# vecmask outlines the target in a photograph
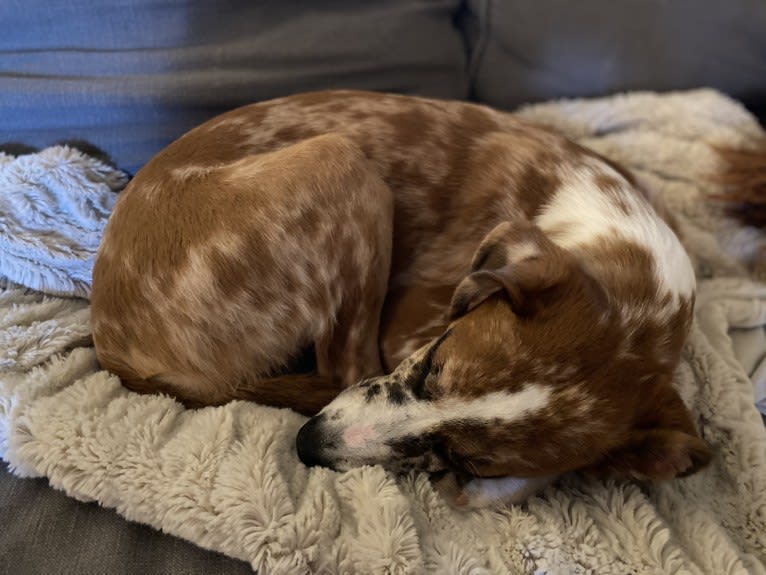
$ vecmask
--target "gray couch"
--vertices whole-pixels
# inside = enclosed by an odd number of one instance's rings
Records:
[[[164,145],[202,120],[234,106],[300,91],[342,87],[390,91],[480,101],[504,109],[551,98],[603,95],[626,90],[665,90],[713,86],[741,100],[763,118],[766,113],[766,4],[761,0],[578,0],[367,0],[253,2],[241,0],[167,2],[163,0],[4,0],[0,5],[0,107],[0,143],[15,142],[41,147],[63,140],[86,139],[106,151],[119,166],[133,172]],[[121,519],[114,511],[76,502],[49,488],[44,480],[17,480],[0,464],[0,573],[249,573],[249,566]]]

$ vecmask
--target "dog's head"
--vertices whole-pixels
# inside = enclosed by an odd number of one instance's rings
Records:
[[[669,383],[690,321],[692,303],[678,299],[660,319],[629,326],[604,289],[579,263],[573,254],[551,242],[537,226],[501,224],[484,239],[474,258],[470,274],[455,288],[450,311],[451,323],[443,335],[414,353],[388,375],[364,381],[343,392],[300,430],[296,444],[302,461],[343,470],[367,464],[380,464],[391,470],[456,471],[479,477],[553,475],[576,469],[647,479],[662,479],[692,472],[709,461],[709,448],[696,434],[690,415]]]

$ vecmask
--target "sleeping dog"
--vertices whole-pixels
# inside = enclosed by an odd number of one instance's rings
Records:
[[[692,320],[696,283],[690,261],[672,229],[626,171],[583,147],[516,117],[473,104],[350,91],[301,94],[236,109],[193,129],[150,160],[122,193],[107,226],[94,269],[92,295],[93,331],[98,360],[135,392],[170,394],[189,406],[213,406],[241,398],[314,415],[297,434],[297,451],[302,462],[342,470],[374,463],[395,471],[456,472],[458,490],[448,490],[459,505],[483,505],[499,500],[517,501],[562,473],[575,471],[656,481],[692,473],[708,463],[710,451],[670,382]]]

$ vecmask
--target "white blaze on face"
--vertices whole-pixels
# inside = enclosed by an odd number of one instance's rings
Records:
[[[325,432],[342,439],[328,454],[340,462],[339,467],[352,467],[356,465],[381,463],[385,466],[398,456],[390,446],[403,438],[420,437],[452,422],[463,421],[501,425],[519,421],[538,413],[549,405],[552,392],[548,386],[532,383],[515,392],[498,391],[474,398],[450,396],[431,401],[421,401],[409,395],[403,403],[392,403],[387,399],[386,377],[376,379],[382,390],[371,400],[366,400],[369,387],[357,387],[347,390],[321,411],[325,416]]]
[[[551,387],[535,382],[526,382],[513,391],[495,391],[476,397],[466,397],[458,395],[438,394],[432,399],[417,398],[412,388],[414,381],[425,376],[423,363],[439,344],[439,340],[425,345],[401,363],[394,373],[364,381],[344,391],[321,411],[321,427],[316,431],[324,437],[323,455],[337,471],[367,464],[379,464],[391,468],[426,466],[433,471],[432,465],[436,464],[427,442],[429,434],[463,422],[479,425],[505,425],[532,417],[550,405],[552,392]],[[424,440],[423,453],[418,453],[418,447],[405,458],[400,446],[409,442],[417,446],[419,438]]]
[[[443,423],[458,420],[467,420],[479,423],[483,421],[504,424],[518,421],[531,414],[537,413],[548,405],[551,392],[549,387],[537,384],[527,384],[520,391],[512,392],[499,391],[486,394],[477,398],[447,397],[430,404],[426,402],[415,402],[410,410],[407,405],[403,406],[410,416],[409,420],[403,427],[411,434],[420,434],[432,429]]]

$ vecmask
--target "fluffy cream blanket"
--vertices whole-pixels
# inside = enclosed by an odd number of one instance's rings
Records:
[[[18,476],[46,476],[51,485],[80,500],[97,501],[127,517],[249,562],[261,573],[618,573],[766,573],[766,431],[754,404],[753,385],[736,355],[729,331],[763,330],[766,289],[748,281],[745,269],[763,241],[753,230],[742,230],[711,209],[704,196],[715,189],[705,179],[717,166],[710,144],[741,144],[760,132],[756,121],[737,104],[708,90],[665,95],[635,94],[591,101],[569,101],[528,107],[521,114],[556,127],[575,139],[631,167],[648,186],[662,194],[682,222],[688,248],[698,266],[700,293],[697,317],[676,382],[716,454],[712,467],[696,476],[649,488],[631,483],[602,483],[571,476],[521,507],[465,512],[450,509],[434,492],[423,474],[397,480],[376,466],[341,474],[302,466],[294,453],[294,436],[304,418],[292,412],[240,402],[189,412],[169,398],[132,395],[113,377],[97,368],[92,347],[87,347],[89,311],[87,301],[39,295],[10,283],[0,284],[0,453]]]

